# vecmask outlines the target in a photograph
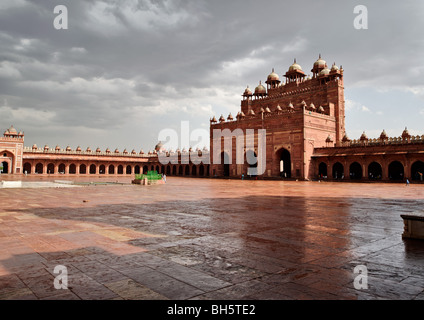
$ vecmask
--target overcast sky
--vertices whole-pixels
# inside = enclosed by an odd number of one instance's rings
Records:
[[[238,113],[241,95],[248,84],[253,90],[260,80],[264,81],[273,68],[282,77],[295,58],[308,74],[320,52],[330,66],[333,62],[344,67],[347,135],[352,139],[358,138],[364,130],[370,138],[378,137],[383,129],[391,136],[400,136],[406,126],[412,134],[424,134],[424,1],[324,1],[176,0],[115,0],[0,0],[0,128],[2,132],[11,125],[25,132],[25,145],[76,147],[135,149],[151,150],[157,142],[159,131],[165,128],[180,130],[181,121],[190,121],[190,130],[203,128],[208,130],[210,117]],[[69,25],[67,30],[55,30],[53,23],[56,15],[53,11],[56,5],[65,5],[68,10]],[[361,4],[368,8],[368,30],[354,29],[354,7]]]

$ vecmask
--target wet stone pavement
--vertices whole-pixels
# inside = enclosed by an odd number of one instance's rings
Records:
[[[168,177],[166,185],[152,186],[114,185],[91,185],[74,188],[29,188],[0,190],[0,299],[146,299],[150,300],[165,299],[240,299],[278,300],[309,299],[424,299],[424,240],[402,240],[403,224],[400,214],[424,211],[424,187],[419,185],[337,183],[222,180]],[[359,265],[366,266],[368,289],[356,289],[354,268]],[[68,289],[55,289],[54,282],[58,274],[54,269],[58,265],[67,267]]]

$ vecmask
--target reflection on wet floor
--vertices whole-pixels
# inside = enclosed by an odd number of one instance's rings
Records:
[[[4,189],[0,191],[0,298],[45,299],[315,299],[422,299],[424,295],[424,241],[402,240],[403,223],[400,214],[423,211],[424,199],[423,186],[394,184],[371,184],[187,179],[168,177],[166,185],[150,186],[112,185],[93,185],[70,189]],[[71,288],[64,292],[53,288],[53,267],[59,264],[68,267]],[[368,271],[368,289],[358,290],[354,288],[354,267],[365,264]]]

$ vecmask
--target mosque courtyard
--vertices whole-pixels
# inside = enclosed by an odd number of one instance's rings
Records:
[[[63,299],[104,300],[127,299],[152,300],[228,299],[271,300],[397,299],[408,300],[424,298],[424,241],[402,239],[403,225],[401,214],[424,212],[424,190],[422,184],[344,183],[289,181],[232,180],[168,177],[166,184],[150,186],[131,185],[128,178],[117,178],[111,181],[98,178],[73,179],[78,183],[71,188],[63,180],[56,183],[48,178],[20,177],[29,180],[20,188],[0,188],[0,299]],[[57,266],[66,267],[67,288],[56,288]],[[365,266],[367,287],[357,288],[355,282],[359,274],[354,271],[357,266]]]

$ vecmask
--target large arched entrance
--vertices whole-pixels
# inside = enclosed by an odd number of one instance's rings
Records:
[[[334,164],[333,167],[332,173],[333,179],[344,179],[344,166],[339,162],[338,162]]]
[[[413,163],[411,167],[411,179],[414,180],[419,181],[423,181],[424,179],[424,162],[420,161],[417,161]]]
[[[358,162],[354,162],[350,165],[349,169],[349,173],[350,179],[354,180],[358,180],[362,179],[362,167]]]
[[[404,167],[401,162],[397,161],[394,161],[389,164],[389,179],[392,180],[403,180],[404,176]]]
[[[291,176],[291,156],[289,151],[283,148],[277,152],[277,158],[279,161],[279,172],[281,177],[286,178],[290,178]]]
[[[382,178],[382,169],[381,165],[377,162],[373,162],[369,164],[368,169],[368,178],[371,180],[381,180]]]

